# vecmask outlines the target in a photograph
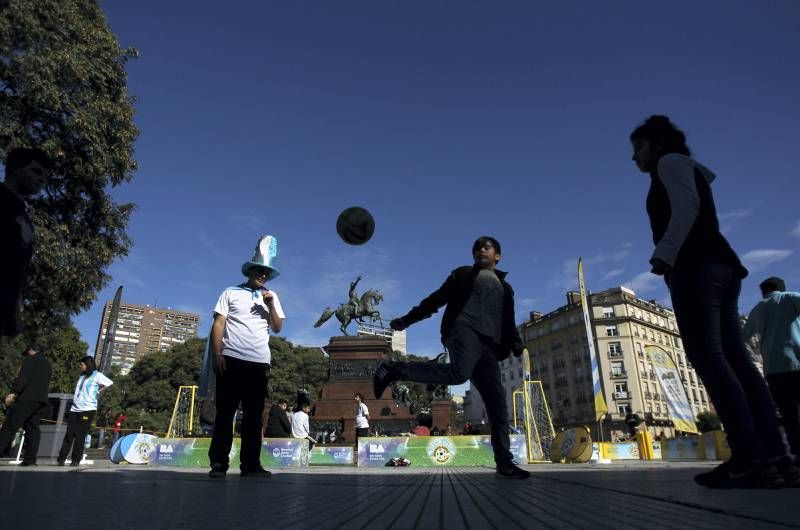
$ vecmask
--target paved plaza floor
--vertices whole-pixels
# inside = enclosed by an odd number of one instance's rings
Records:
[[[270,480],[241,479],[234,471],[223,481],[210,481],[202,469],[172,470],[103,463],[97,466],[16,468],[0,462],[0,529],[183,528],[301,528],[306,530],[336,528],[506,529],[519,528],[800,528],[800,489],[764,490],[711,490],[695,487],[691,476],[714,465],[703,463],[617,463],[606,465],[530,465],[533,477],[527,481],[498,480],[490,468],[392,468],[370,469],[321,467],[296,470],[276,470]]]

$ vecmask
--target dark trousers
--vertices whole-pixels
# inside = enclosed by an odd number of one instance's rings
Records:
[[[682,336],[687,357],[703,382],[726,431],[733,459],[745,463],[765,458],[786,455],[787,448],[780,430],[775,406],[765,380],[748,356],[742,339],[738,306],[741,282],[730,266],[713,263],[701,263],[685,270],[672,270],[669,279],[670,291],[678,326]]]
[[[47,407],[46,403],[31,401],[17,401],[10,409],[0,432],[0,453],[5,453],[12,442],[19,428],[23,428],[25,432],[25,440],[23,446],[23,461],[32,464],[36,463],[37,456],[41,435],[39,424]]]
[[[505,391],[502,385],[499,366],[495,352],[495,347],[489,339],[483,337],[467,325],[456,322],[446,342],[450,359],[450,363],[396,363],[401,380],[437,384],[458,385],[470,380],[480,394],[485,406],[491,429],[491,438],[495,461],[498,466],[511,464],[513,457],[510,451],[509,422]]]
[[[369,435],[369,429],[368,427],[366,428],[356,428],[356,440],[360,437],[368,437]]]
[[[58,457],[58,462],[64,462],[71,451],[71,457],[73,465],[77,465],[82,459],[85,440],[95,415],[97,411],[89,411],[73,412],[71,411],[67,418],[67,430]]]
[[[773,397],[781,416],[781,421],[784,427],[792,453],[800,457],[800,372],[795,371],[768,375],[766,379]]]
[[[211,465],[222,465],[227,471],[233,438],[233,421],[240,402],[242,407],[240,466],[241,470],[252,470],[260,467],[260,455],[262,438],[263,412],[270,364],[251,362],[225,356],[226,368],[224,373],[216,373],[216,415],[209,455]]]

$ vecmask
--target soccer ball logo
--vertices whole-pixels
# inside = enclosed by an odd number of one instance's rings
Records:
[[[450,440],[443,438],[435,438],[429,445],[427,453],[433,462],[438,465],[445,465],[451,462],[455,454],[455,447]]]

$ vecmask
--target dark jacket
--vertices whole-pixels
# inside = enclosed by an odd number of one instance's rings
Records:
[[[746,277],[748,272],[728,242],[720,232],[716,209],[710,185],[699,169],[695,166],[694,179],[700,205],[698,215],[689,233],[680,248],[673,269],[679,270],[691,268],[700,263],[722,263],[732,266],[740,278]],[[658,245],[666,233],[672,213],[672,209],[667,191],[657,172],[652,172],[651,177],[651,184],[647,198],[646,205],[652,231],[654,244]]]
[[[41,352],[34,355],[26,355],[23,359],[19,375],[14,380],[12,384],[12,391],[16,396],[16,401],[31,401],[43,403],[47,403],[51,376],[52,371],[50,362]]]
[[[0,183],[0,247],[2,251],[3,257],[0,261],[0,275],[3,279],[0,283],[0,335],[14,336],[20,332],[21,293],[25,283],[30,262],[32,257],[33,227],[24,202],[12,192],[4,183]]]
[[[291,437],[291,426],[287,414],[279,405],[275,404],[271,408],[269,412],[269,416],[267,421],[266,436],[270,438],[286,438]]]
[[[474,283],[480,269],[475,266],[464,266],[453,270],[440,288],[428,296],[400,319],[406,327],[429,317],[445,304],[447,306],[444,313],[441,324],[441,339],[445,346],[456,318],[464,308],[473,290]],[[504,289],[501,342],[496,349],[496,355],[498,359],[505,359],[513,352],[522,352],[523,345],[515,323],[514,294],[513,289],[505,280],[506,272],[494,270]]]

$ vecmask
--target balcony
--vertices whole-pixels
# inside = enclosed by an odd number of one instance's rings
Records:
[[[623,370],[621,371],[612,371],[610,375],[611,379],[614,379],[627,378],[627,372]]]
[[[630,394],[626,391],[616,391],[613,393],[614,399],[628,399]]]
[[[623,355],[622,351],[615,351],[611,350],[608,352],[608,356],[611,358],[619,358],[623,357]]]
[[[652,393],[648,391],[649,392],[644,392],[644,398],[647,399],[652,399],[653,394]]]

